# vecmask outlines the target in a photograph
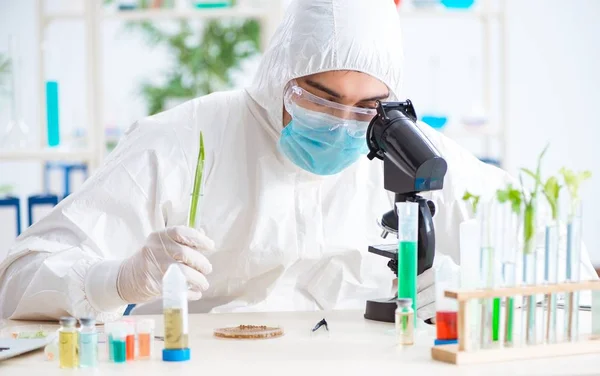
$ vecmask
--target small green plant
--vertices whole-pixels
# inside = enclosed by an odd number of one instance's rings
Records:
[[[556,221],[559,219],[559,196],[561,188],[562,188],[559,183],[557,177],[551,176],[553,177],[549,177],[543,187],[543,191],[546,198],[551,208],[552,214],[552,219]]]
[[[480,195],[475,195],[471,193],[468,191],[466,191],[463,196],[462,199],[464,201],[470,202],[473,213],[474,214],[476,214],[480,199]]]
[[[524,253],[529,254],[534,246],[533,241],[535,235],[536,201],[541,185],[541,164],[544,156],[548,149],[549,145],[547,145],[538,157],[537,165],[535,173],[523,167],[521,171],[533,178],[535,182],[533,192],[528,196],[525,191],[522,176],[520,173],[519,176],[521,187],[522,200],[524,205],[524,240],[525,244]]]
[[[579,194],[579,190],[582,183],[584,181],[591,178],[592,175],[590,171],[585,170],[577,173],[562,167],[559,172],[562,176],[566,187],[569,192],[570,198],[570,211],[569,216],[572,217],[576,214],[576,207],[580,199]]]
[[[512,184],[508,184],[504,190],[501,189],[497,190],[496,195],[498,202],[503,203],[510,202],[512,211],[519,216],[520,212],[522,203],[522,196],[520,191],[512,186]]]

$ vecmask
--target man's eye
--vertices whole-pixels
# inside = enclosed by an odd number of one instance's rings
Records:
[[[376,104],[372,103],[374,104],[359,104],[358,107],[360,108],[369,109],[373,109],[373,110],[377,108]]]

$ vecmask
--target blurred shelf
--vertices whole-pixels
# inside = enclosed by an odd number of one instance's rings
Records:
[[[487,126],[483,126],[479,127],[477,126],[469,127],[464,126],[460,127],[446,129],[442,129],[441,133],[451,138],[498,138],[502,137],[502,132],[498,129],[494,129]]]
[[[474,9],[449,9],[442,7],[413,8],[403,9],[401,6],[398,12],[400,18],[408,19],[413,18],[431,18],[454,19],[476,19],[480,18],[485,19],[493,18],[501,16],[501,12],[495,11],[490,11],[483,9],[476,8]]]
[[[158,20],[181,19],[204,19],[227,18],[252,18],[263,17],[267,11],[260,9],[238,7],[231,7],[229,8],[201,9],[178,10],[172,9],[153,9],[143,10],[121,11],[110,13],[105,13],[103,18],[108,19],[129,21],[136,20]]]
[[[60,13],[56,13],[47,15],[44,19],[47,24],[59,20],[76,20],[83,19],[83,15],[82,13],[74,12],[62,12]]]
[[[198,9],[191,8],[183,10],[173,9],[156,9],[126,10],[110,12],[105,12],[102,17],[108,20],[137,21],[146,20],[196,19],[233,18],[254,18],[263,17],[268,10],[259,8],[241,7],[230,7],[226,8]],[[477,9],[459,10],[447,9],[443,7],[434,7],[430,8],[420,8],[400,9],[398,13],[401,18],[433,18],[456,19],[491,18],[501,16],[500,12]],[[83,13],[75,12],[64,12],[58,13],[50,14],[45,17],[45,22],[50,23],[60,20],[76,20],[85,18]]]
[[[172,9],[153,9],[127,10],[110,12],[106,12],[102,15],[102,19],[109,20],[134,21],[149,20],[195,19],[235,18],[257,18],[265,16],[268,10],[258,8],[240,7],[228,7],[226,8],[200,9],[189,8],[184,10]],[[45,18],[47,24],[58,20],[75,20],[84,18],[83,13],[71,12],[49,14]]]
[[[54,161],[71,161],[75,160],[84,161],[91,161],[93,157],[93,153],[91,151],[79,150],[74,151],[55,149],[51,149],[37,150],[33,149],[31,150],[22,150],[0,151],[0,161],[12,161],[31,160]]]

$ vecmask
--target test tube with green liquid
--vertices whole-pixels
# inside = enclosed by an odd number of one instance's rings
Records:
[[[418,203],[412,202],[400,202],[395,204],[398,218],[398,299],[408,298],[412,299],[412,307],[415,312],[417,311],[417,270],[418,248],[418,212],[419,208]],[[414,323],[416,326],[416,317],[418,316],[414,314]]]

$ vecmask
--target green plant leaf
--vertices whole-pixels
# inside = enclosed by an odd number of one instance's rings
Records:
[[[509,193],[509,199],[511,203],[511,207],[514,213],[518,215],[519,214],[520,214],[522,203],[522,199],[521,194],[518,190],[514,189],[511,189]]]
[[[535,210],[532,202],[528,202],[525,207],[524,220],[524,227],[525,253],[527,254],[532,251],[531,246],[532,246],[531,242],[535,235]]]
[[[563,167],[559,171],[563,178],[566,187],[569,192],[570,198],[570,212],[569,214],[571,218],[575,213],[577,203],[579,200],[579,190],[582,182],[588,179],[592,176],[591,172],[586,170],[578,173],[572,171]]]
[[[231,88],[233,81],[233,73],[240,70],[244,61],[250,57],[254,56],[259,53],[260,31],[260,23],[255,20],[210,20],[200,29],[185,21],[179,22],[176,32],[166,31],[149,22],[132,22],[127,25],[127,30],[141,32],[148,46],[166,48],[172,58],[172,65],[161,75],[165,82],[159,85],[154,83],[144,82],[140,87],[140,91],[144,97],[150,114],[154,114],[165,110],[165,104],[169,98],[183,98],[187,99],[211,93],[217,90],[223,90]]]
[[[543,190],[548,202],[551,207],[552,213],[552,217],[554,220],[558,220],[558,214],[559,195],[561,187],[557,178],[555,177],[550,177],[544,185]]]
[[[477,212],[478,205],[480,200],[480,196],[469,193],[471,192],[466,191],[463,196],[463,201],[470,201],[471,207],[474,214],[478,213]]]
[[[521,196],[521,192],[513,187],[512,184],[508,184],[505,190],[499,189],[496,193],[497,199],[499,203],[503,203],[510,202],[512,211],[519,215],[520,212],[522,199]]]

